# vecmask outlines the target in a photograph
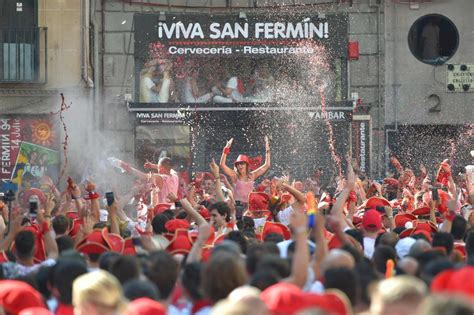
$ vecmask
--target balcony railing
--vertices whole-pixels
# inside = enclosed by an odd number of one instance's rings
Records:
[[[0,28],[0,83],[47,83],[47,28],[41,27],[35,27],[33,28]]]

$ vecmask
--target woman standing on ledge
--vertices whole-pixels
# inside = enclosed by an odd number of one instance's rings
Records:
[[[265,158],[265,163],[254,171],[250,171],[249,166],[249,156],[241,154],[234,163],[234,169],[229,168],[226,164],[227,155],[230,153],[230,149],[233,141],[233,138],[229,140],[223,150],[220,162],[220,165],[226,175],[230,177],[234,188],[234,192],[237,208],[239,213],[240,208],[246,208],[248,201],[248,194],[254,190],[254,181],[266,172],[270,166],[270,149],[268,137],[265,137],[265,147],[266,151]]]

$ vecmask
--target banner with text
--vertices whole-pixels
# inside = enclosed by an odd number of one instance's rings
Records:
[[[1,189],[3,192],[3,185],[10,181],[16,186],[26,184],[29,186],[39,188],[42,177],[47,176],[53,178],[57,177],[59,166],[59,152],[57,151],[59,144],[58,133],[54,126],[53,122],[46,116],[0,116],[0,122],[1,156],[1,166],[0,171]]]
[[[356,159],[358,163],[361,172],[367,175],[371,175],[370,171],[371,165],[371,120],[370,115],[353,115],[352,130],[352,139],[353,155]]]
[[[144,103],[200,103],[277,102],[289,104],[304,103],[320,103],[319,92],[321,86],[331,84],[331,89],[326,89],[326,99],[340,100],[344,99],[346,84],[345,76],[348,35],[347,15],[341,14],[324,16],[315,14],[246,14],[244,18],[237,13],[221,14],[167,14],[163,15],[134,14],[134,43],[136,94],[135,100]]]

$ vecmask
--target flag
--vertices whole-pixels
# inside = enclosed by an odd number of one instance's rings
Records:
[[[307,192],[306,197],[307,210],[308,220],[308,224],[309,228],[314,228],[315,224],[315,216],[317,209],[317,202],[315,197],[313,193],[311,192]]]

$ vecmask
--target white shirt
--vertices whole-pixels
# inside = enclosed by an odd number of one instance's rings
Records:
[[[364,246],[364,256],[370,259],[372,259],[374,253],[375,243],[375,238],[365,237],[363,238]]]

